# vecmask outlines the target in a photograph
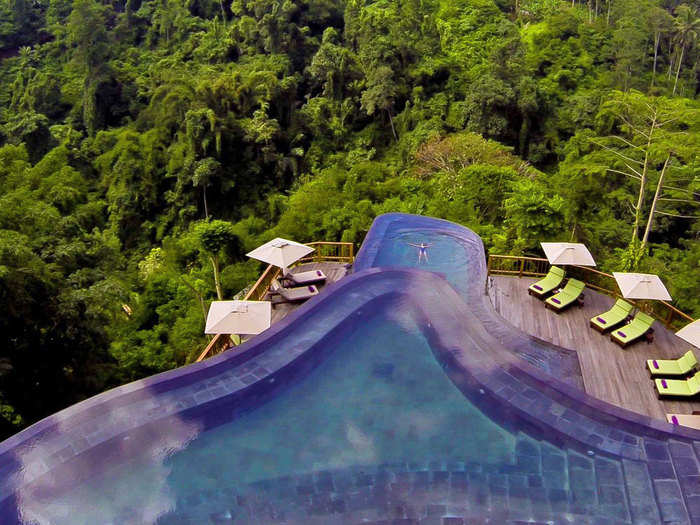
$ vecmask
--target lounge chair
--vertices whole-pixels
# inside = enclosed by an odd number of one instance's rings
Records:
[[[552,265],[547,275],[542,279],[531,285],[528,289],[528,293],[542,299],[558,287],[560,286],[564,278],[565,274],[564,270],[562,268]]]
[[[558,313],[576,302],[579,306],[583,306],[582,296],[585,285],[583,282],[575,279],[569,279],[565,287],[545,301],[545,307],[553,310]]]
[[[651,376],[683,376],[693,371],[698,364],[698,362],[692,350],[690,350],[679,358],[674,360],[647,360],[647,367]]]
[[[308,286],[289,288],[284,288],[280,286],[271,288],[270,292],[272,305],[284,303],[302,302],[318,294],[318,288],[314,285],[308,285]]]
[[[317,283],[321,283],[326,281],[327,277],[321,270],[310,271],[295,273],[288,273],[279,279],[283,286],[302,286]],[[284,284],[288,282],[289,284]]]
[[[678,426],[678,425],[693,428],[700,430],[700,415],[676,414],[666,414],[667,420],[668,422]]]
[[[655,319],[644,313],[638,310],[631,322],[615,330],[611,334],[611,340],[624,348],[646,336],[649,344],[653,339],[653,332],[652,325]]]
[[[682,397],[690,397],[694,396],[700,392],[700,372],[686,380],[676,379],[655,379],[655,384],[659,397],[667,396]]]
[[[590,319],[590,326],[598,331],[602,333],[611,330],[625,321],[634,307],[633,305],[622,299],[618,299],[614,304],[612,308],[606,312],[596,316]]]

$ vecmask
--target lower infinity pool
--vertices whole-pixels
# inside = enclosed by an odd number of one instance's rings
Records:
[[[401,304],[394,304],[391,315],[370,318],[335,347],[317,368],[262,406],[233,421],[200,434],[181,449],[119,466],[52,501],[33,501],[24,512],[39,523],[75,525],[105,523],[207,523],[218,518],[245,521],[250,513],[233,494],[265,491],[266,481],[292,477],[298,485],[307,474],[384,464],[411,464],[420,471],[432,462],[443,464],[470,462],[499,466],[513,463],[514,436],[484,416],[453,386],[408,312]],[[300,490],[280,506],[289,513],[303,496]]]

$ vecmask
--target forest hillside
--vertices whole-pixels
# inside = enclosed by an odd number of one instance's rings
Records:
[[[447,218],[476,230],[492,253],[541,255],[539,241],[576,240],[587,243],[603,270],[635,269],[661,273],[680,309],[700,317],[700,183],[698,155],[700,139],[700,16],[698,1],[641,0],[0,0],[0,361],[0,439],[68,405],[116,385],[188,363],[206,343],[203,317],[211,299],[230,298],[256,279],[261,265],[244,257],[245,252],[279,234],[303,242],[321,240],[361,242],[375,215],[396,210]]]

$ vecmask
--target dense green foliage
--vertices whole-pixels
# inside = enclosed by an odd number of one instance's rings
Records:
[[[538,254],[539,241],[577,239],[588,243],[603,270],[634,268],[662,272],[679,307],[700,316],[699,176],[700,104],[697,99],[700,20],[697,3],[679,5],[674,0],[610,0],[591,2],[546,0],[53,0],[0,0],[0,294],[4,307],[0,323],[0,438],[64,406],[107,388],[191,361],[206,341],[202,332],[207,303],[217,297],[231,297],[255,279],[260,267],[242,254],[277,234],[303,241],[336,240],[360,242],[377,213],[399,211],[444,217],[473,227],[493,252]]]

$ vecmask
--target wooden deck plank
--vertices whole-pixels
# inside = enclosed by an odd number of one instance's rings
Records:
[[[700,401],[658,400],[654,386],[645,367],[646,358],[670,359],[679,357],[691,347],[657,321],[654,325],[656,339],[650,344],[640,342],[623,349],[611,341],[609,335],[602,335],[589,327],[589,319],[609,309],[614,302],[612,298],[589,289],[585,290],[585,304],[583,308],[572,307],[559,315],[545,308],[542,301],[528,295],[526,288],[537,279],[505,276],[491,276],[493,283],[490,293],[495,309],[512,324],[541,339],[576,351],[578,355],[586,391],[590,395],[624,408],[665,420],[665,413],[689,414],[694,410],[700,410]]]

